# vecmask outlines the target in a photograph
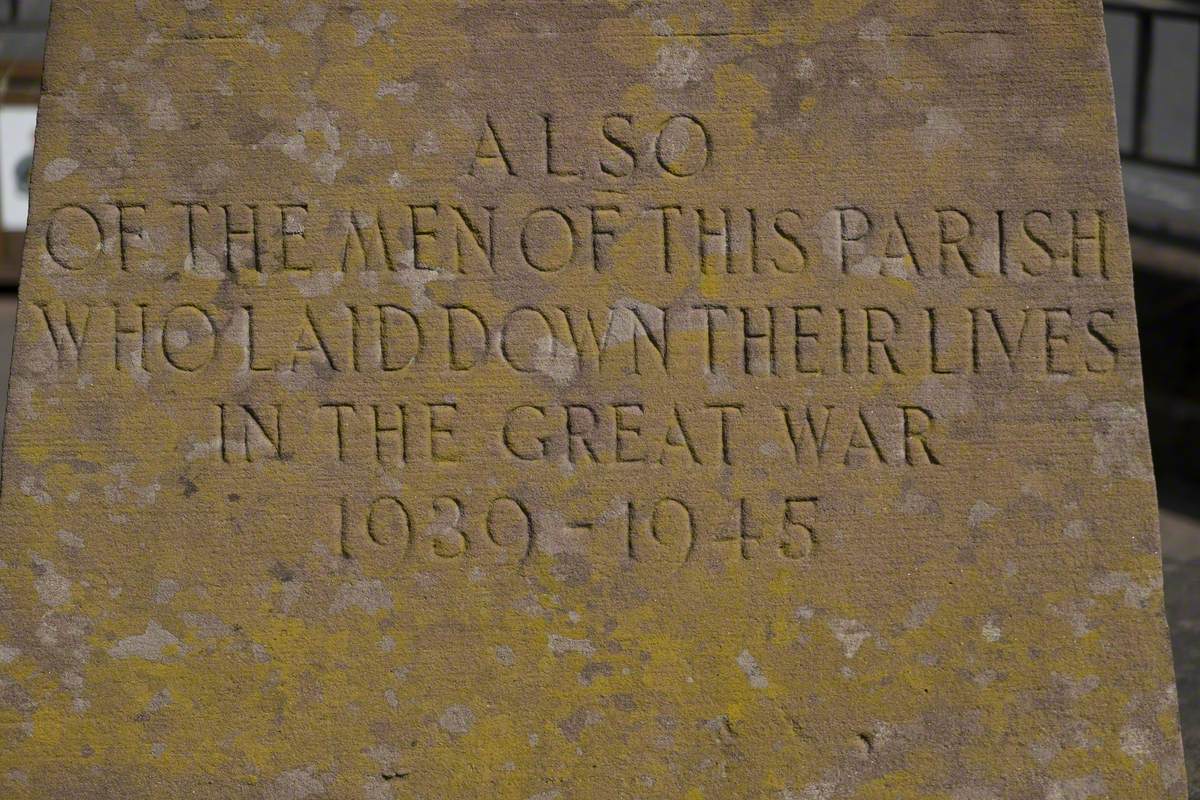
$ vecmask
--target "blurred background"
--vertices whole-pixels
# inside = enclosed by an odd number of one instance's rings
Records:
[[[1200,459],[1195,456],[1200,443],[1200,0],[1109,0],[1105,5],[1135,265],[1135,278],[1151,434],[1160,496],[1167,606],[1177,670],[1192,800],[1200,800]],[[28,185],[49,0],[0,0],[0,399],[6,397],[20,263],[28,201]]]

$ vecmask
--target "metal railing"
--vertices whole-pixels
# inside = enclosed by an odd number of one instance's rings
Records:
[[[1121,156],[1127,160],[1186,172],[1200,172],[1200,61],[1193,66],[1193,74],[1185,77],[1166,73],[1172,67],[1163,59],[1167,46],[1161,42],[1167,35],[1176,39],[1193,37],[1200,46],[1200,4],[1178,0],[1105,0],[1105,8],[1109,31],[1119,111],[1123,111],[1121,122]],[[1116,41],[1117,28],[1133,25],[1132,77],[1124,81],[1119,73],[1125,53],[1119,51]],[[1154,139],[1155,128],[1170,124],[1177,146],[1165,147]],[[1179,96],[1179,84],[1196,83],[1188,98]],[[1188,120],[1179,119],[1178,108],[1189,105],[1192,109]],[[1180,148],[1177,141],[1191,137],[1191,148]],[[1179,53],[1167,53],[1167,57],[1179,57]]]
[[[0,22],[5,28],[24,27],[36,29],[45,27],[48,14],[49,3],[45,0],[0,0]]]

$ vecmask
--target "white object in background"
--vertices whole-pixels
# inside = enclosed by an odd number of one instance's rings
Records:
[[[37,107],[32,105],[12,105],[0,107],[0,221],[4,231],[24,231],[26,226],[29,204],[29,175],[32,164],[37,114]]]

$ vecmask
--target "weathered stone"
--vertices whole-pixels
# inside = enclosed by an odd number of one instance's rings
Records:
[[[4,463],[0,587],[0,796],[18,798],[953,798],[1182,798],[1183,782],[1113,116],[1098,2],[514,2],[60,0],[52,22]]]

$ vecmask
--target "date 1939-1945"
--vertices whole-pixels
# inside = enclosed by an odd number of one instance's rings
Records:
[[[606,512],[586,520],[570,520],[560,513],[508,495],[486,501],[440,494],[420,501],[388,495],[370,499],[340,498],[337,509],[340,552],[347,559],[385,559],[391,562],[450,564],[469,560],[497,564],[522,564],[541,552],[591,553],[602,559],[682,565],[700,558],[801,564],[812,560],[823,542],[818,523],[821,499],[808,495],[768,498],[706,498],[703,502],[668,496],[652,499],[615,498]]]

